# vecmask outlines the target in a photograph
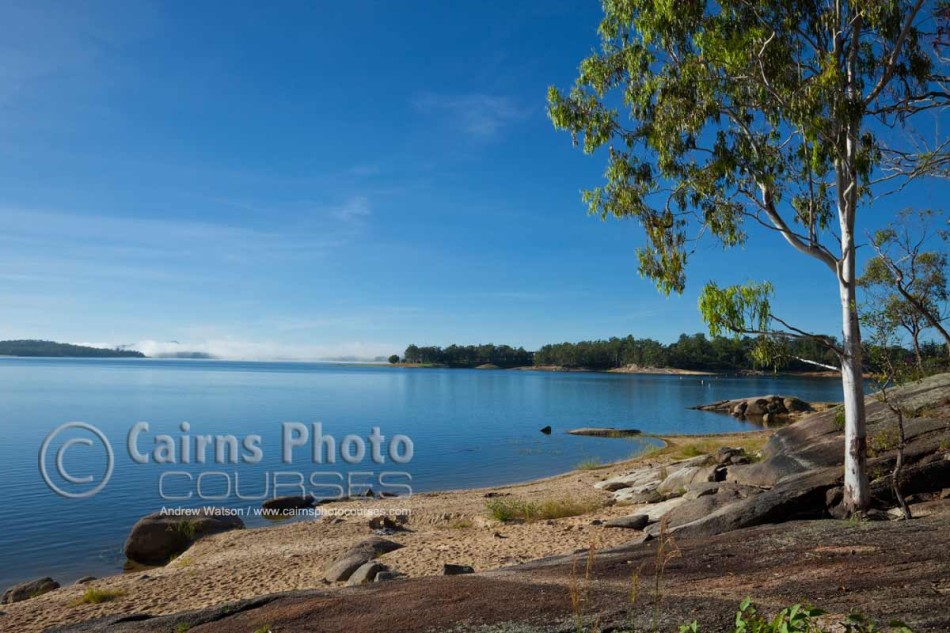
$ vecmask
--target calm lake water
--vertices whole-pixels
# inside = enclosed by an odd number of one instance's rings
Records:
[[[150,360],[0,359],[0,497],[6,503],[0,522],[0,590],[17,581],[48,575],[65,584],[85,575],[104,575],[121,571],[123,541],[137,518],[163,507],[226,505],[241,508],[260,505],[230,496],[227,501],[163,501],[158,486],[165,473],[165,495],[184,496],[195,491],[195,482],[169,473],[218,471],[225,474],[205,477],[202,493],[224,495],[230,483],[246,496],[261,496],[279,472],[299,471],[324,483],[333,471],[367,473],[354,477],[357,484],[371,481],[378,492],[381,471],[409,473],[389,480],[410,483],[414,492],[497,485],[562,473],[589,459],[612,461],[627,458],[652,445],[649,439],[601,439],[565,435],[567,429],[584,426],[634,427],[650,434],[752,431],[756,427],[725,416],[689,410],[688,406],[729,398],[775,393],[795,395],[808,400],[841,400],[840,385],[836,380],[780,377],[691,377],[521,371],[412,369],[325,364]],[[107,438],[114,452],[114,468],[106,487],[90,498],[65,498],[53,493],[41,477],[39,454],[45,437],[62,424],[78,420],[94,426]],[[413,457],[407,464],[393,463],[382,446],[384,464],[372,463],[370,442],[365,440],[366,458],[355,466],[312,463],[309,444],[294,450],[292,464],[281,463],[284,422],[322,423],[322,432],[340,442],[347,433],[367,438],[375,425],[387,441],[399,433],[412,439]],[[261,436],[259,464],[136,464],[126,447],[130,429],[141,420],[149,423],[149,431],[139,436],[135,449],[148,454],[158,434],[169,434],[179,443],[184,435],[192,452],[196,435]],[[106,452],[97,438],[80,428],[59,434],[47,447],[47,470],[53,483],[73,494],[89,489],[105,475]],[[93,477],[93,483],[70,483],[55,473],[56,453],[69,438],[93,438],[93,445],[74,444],[62,450],[64,471],[73,478]],[[264,525],[264,519],[243,516],[249,527]],[[548,437],[538,430],[548,424],[554,429]],[[309,487],[320,495],[335,492]]]

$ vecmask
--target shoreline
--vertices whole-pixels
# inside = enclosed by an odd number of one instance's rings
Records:
[[[571,552],[593,544],[600,549],[618,546],[632,538],[625,529],[604,529],[598,522],[630,514],[631,506],[610,504],[610,494],[595,488],[594,484],[639,464],[664,464],[702,449],[731,444],[762,445],[774,431],[758,429],[737,433],[696,435],[647,436],[663,445],[627,459],[522,482],[493,486],[417,493],[409,497],[339,501],[324,506],[335,511],[354,511],[352,516],[331,515],[216,534],[201,539],[167,565],[114,574],[82,585],[70,585],[25,601],[4,606],[3,625],[22,631],[42,630],[51,626],[129,611],[166,614],[285,591],[329,587],[322,577],[325,569],[346,550],[372,534],[365,511],[409,510],[407,529],[386,537],[405,545],[382,560],[406,577],[440,575],[443,563],[462,564],[484,571]],[[576,515],[523,523],[502,523],[489,516],[488,503],[500,498],[528,502],[584,503],[590,510]],[[114,599],[94,605],[80,602],[87,589],[117,593]]]
[[[775,377],[814,378],[840,378],[840,373],[828,370],[818,371],[784,371],[772,372],[752,370],[705,371],[664,367],[647,367],[633,366],[603,369],[549,365],[506,367],[490,366],[454,366],[442,363],[353,363],[364,366],[417,369],[485,370],[512,371],[533,371],[559,373],[596,373],[642,375],[660,375],[706,377],[726,377],[749,378]],[[867,373],[864,378],[871,377]]]

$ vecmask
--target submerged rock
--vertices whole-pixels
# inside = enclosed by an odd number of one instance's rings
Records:
[[[305,496],[285,496],[272,498],[267,500],[261,504],[264,509],[281,511],[313,508],[316,504],[315,498],[310,494]]]
[[[619,429],[611,427],[584,427],[568,430],[567,433],[572,435],[598,437],[627,437],[640,435],[642,431],[635,429]]]

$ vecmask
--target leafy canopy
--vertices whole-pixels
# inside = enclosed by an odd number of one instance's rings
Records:
[[[814,257],[836,272],[847,252],[837,254],[820,240],[828,235],[837,210],[850,230],[858,203],[868,197],[876,170],[888,150],[864,120],[871,117],[877,130],[899,124],[920,105],[919,97],[938,79],[915,22],[923,2],[880,0],[832,3],[808,1],[725,0],[715,3],[669,0],[604,0],[599,50],[581,63],[577,82],[567,95],[553,86],[548,91],[549,116],[557,128],[567,130],[587,153],[607,151],[606,183],[582,194],[592,214],[637,219],[646,232],[646,245],[638,250],[639,270],[667,294],[685,290],[687,260],[694,241],[709,234],[725,248],[746,242],[749,221],[776,231],[796,249]],[[727,296],[714,287],[704,301],[727,316],[710,322],[711,328],[730,325],[737,312],[746,311],[753,321],[746,329],[758,329],[767,303],[753,309],[749,300],[766,298],[769,287],[757,286],[749,294],[737,291]],[[740,302],[727,309],[724,299]]]

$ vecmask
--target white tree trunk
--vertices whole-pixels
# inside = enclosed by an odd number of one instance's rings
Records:
[[[842,231],[842,251],[844,255],[839,271],[839,289],[842,311],[843,339],[841,363],[841,370],[845,415],[844,500],[845,508],[849,514],[867,510],[870,500],[870,492],[866,469],[866,432],[862,348],[855,292],[854,234],[847,230]]]
[[[860,121],[846,111],[836,113],[842,117],[844,137],[844,160],[836,159],[837,202],[841,240],[841,258],[838,263],[837,272],[842,312],[843,342],[841,360],[841,369],[845,414],[845,441],[843,502],[848,515],[869,509],[870,491],[866,468],[866,434],[861,337],[857,311],[855,270],[856,266],[854,233],[859,189],[857,162],[859,142]],[[849,100],[854,101],[858,95],[858,45],[863,24],[861,12],[853,17],[852,41],[847,61],[847,81],[845,90]]]

